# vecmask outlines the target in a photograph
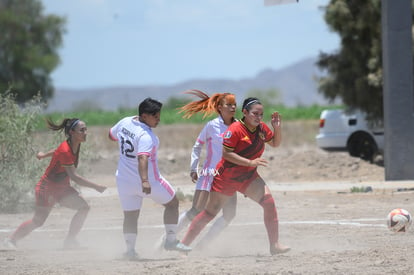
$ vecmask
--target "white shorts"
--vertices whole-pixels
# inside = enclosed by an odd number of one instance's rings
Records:
[[[210,192],[212,184],[214,177],[213,175],[200,175],[196,183],[196,190],[206,191]]]
[[[117,177],[117,188],[121,204],[124,211],[132,211],[141,209],[142,203],[144,198],[150,198],[155,202],[161,204],[165,204],[169,202],[173,199],[175,195],[175,191],[173,187],[163,178],[159,181],[154,180],[150,178],[151,190],[151,194],[146,194],[142,192],[142,186],[140,181],[138,180],[135,182],[127,182],[122,180]]]

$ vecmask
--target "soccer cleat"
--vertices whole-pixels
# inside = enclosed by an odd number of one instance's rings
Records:
[[[277,246],[272,246],[270,249],[270,254],[273,255],[285,253],[291,250],[291,248],[286,246],[280,245],[275,245]]]
[[[66,238],[63,245],[63,248],[69,250],[76,249],[80,249],[81,247],[77,240],[73,238]]]
[[[3,241],[3,243],[4,247],[10,250],[17,250],[16,242],[12,239],[8,237],[6,237]]]
[[[126,260],[131,261],[135,261],[139,260],[139,257],[135,250],[132,250],[128,251],[123,254],[123,258]]]
[[[189,252],[193,249],[190,247],[185,245],[179,241],[177,240],[173,240],[175,241],[166,241],[164,245],[164,249],[168,251],[174,251],[185,252]]]

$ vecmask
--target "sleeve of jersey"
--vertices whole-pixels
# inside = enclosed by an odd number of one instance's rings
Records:
[[[229,128],[224,132],[223,139],[223,146],[228,149],[232,151],[237,145],[240,139],[239,137],[240,135],[237,126],[239,124],[235,123],[234,123],[229,126]]]
[[[109,136],[111,140],[115,141],[119,140],[118,139],[117,135],[120,122],[118,122],[118,123],[111,128],[110,128],[109,132]]]
[[[274,136],[274,132],[267,126],[268,125],[262,122],[262,128],[265,133],[265,142],[269,142],[273,137]]]
[[[57,158],[63,167],[66,167],[74,165],[75,161],[75,158],[73,154],[68,150],[60,150],[57,155]]]
[[[199,165],[199,161],[202,150],[202,148],[205,143],[207,138],[207,135],[209,124],[210,123],[206,124],[200,133],[196,141],[193,146],[191,155],[190,170],[191,171],[197,171],[198,165]]]
[[[147,134],[143,134],[139,139],[137,150],[137,155],[150,155],[152,149],[154,145],[151,136]]]

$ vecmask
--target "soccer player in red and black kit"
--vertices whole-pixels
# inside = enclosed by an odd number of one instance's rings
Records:
[[[87,132],[86,123],[76,118],[66,118],[58,125],[47,119],[48,127],[55,131],[64,130],[67,139],[59,145],[58,149],[44,153],[40,152],[36,157],[40,159],[46,157],[52,156],[51,162],[35,188],[36,206],[33,218],[21,224],[12,235],[4,240],[5,245],[15,250],[17,241],[21,239],[37,228],[43,225],[55,203],[59,203],[62,206],[77,210],[71,222],[68,234],[64,243],[64,248],[74,248],[79,247],[75,237],[81,229],[89,211],[89,205],[70,184],[70,179],[79,185],[91,188],[101,193],[107,188],[101,185],[96,184],[79,175],[76,170],[80,151],[80,144],[86,140]]]
[[[278,219],[276,207],[272,196],[270,190],[258,173],[257,166],[267,166],[268,162],[261,157],[266,143],[275,148],[281,144],[281,118],[278,112],[274,112],[271,116],[271,123],[273,131],[262,121],[264,111],[261,102],[256,98],[251,97],[244,100],[242,110],[244,116],[241,121],[237,121],[230,125],[224,133],[223,142],[223,153],[222,158],[216,168],[219,173],[214,178],[208,203],[205,209],[194,218],[182,242],[185,246],[190,244],[208,223],[216,216],[231,196],[237,191],[243,194],[261,205],[264,210],[264,221],[268,235],[269,243],[269,250],[272,255],[289,251],[289,247],[280,244],[278,230]]]

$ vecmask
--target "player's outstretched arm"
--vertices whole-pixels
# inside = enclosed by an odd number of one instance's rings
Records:
[[[38,160],[39,158],[39,160],[44,158],[51,157],[53,154],[55,150],[56,149],[52,149],[45,153],[41,151],[37,153],[37,155],[36,156]]]
[[[101,193],[105,191],[107,188],[106,186],[100,185],[92,182],[81,176],[76,172],[76,168],[72,165],[73,166],[69,166],[65,167],[65,169],[71,180],[72,180],[79,185],[94,189],[99,192]]]
[[[268,163],[265,159],[261,158],[257,158],[253,160],[243,157],[236,153],[224,147],[223,148],[223,158],[228,161],[238,165],[241,166],[247,166],[251,167],[264,166],[266,167]]]
[[[280,144],[282,139],[281,132],[281,116],[278,112],[274,112],[271,116],[271,124],[273,128],[274,133],[273,138],[269,141],[266,143],[273,147],[278,147]]]

